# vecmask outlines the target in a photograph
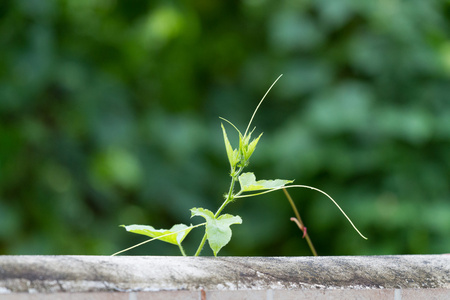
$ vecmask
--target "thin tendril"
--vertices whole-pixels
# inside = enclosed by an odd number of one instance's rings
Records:
[[[262,99],[261,100],[253,113],[252,117],[251,118],[244,134],[244,138],[246,136],[251,124],[253,119],[256,114],[257,111],[267,95],[270,91],[272,88],[281,77],[284,74],[281,74],[272,84],[266,92]]]
[[[241,133],[235,125],[228,120],[222,117],[218,117],[221,119],[225,121],[231,125],[240,135],[242,135]]]
[[[264,194],[285,188],[295,188],[293,187],[302,188],[306,188],[314,190],[319,192],[323,194],[329,198],[337,207],[349,222],[356,232],[363,238],[367,240],[368,238],[363,235],[362,234],[356,227],[351,220],[345,213],[333,198],[323,191],[319,189],[310,186],[304,185],[288,185],[290,186],[286,186],[268,190],[258,193],[235,196],[235,198],[241,198],[254,196]]]

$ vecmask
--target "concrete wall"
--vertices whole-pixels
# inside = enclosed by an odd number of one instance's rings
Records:
[[[450,255],[424,255],[410,256],[304,257],[168,257],[156,256],[134,257],[121,256],[117,257],[93,256],[0,256],[0,300],[70,299],[123,300],[154,299],[269,299],[396,299],[450,299]]]

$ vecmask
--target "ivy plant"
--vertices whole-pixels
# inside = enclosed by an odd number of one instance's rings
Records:
[[[148,225],[120,225],[130,232],[147,236],[151,238],[143,242],[118,252],[112,255],[119,254],[154,240],[158,240],[178,246],[182,255],[187,256],[182,246],[183,241],[192,229],[204,226],[205,230],[203,237],[199,244],[198,248],[194,255],[199,256],[207,241],[215,256],[216,256],[222,248],[230,242],[232,235],[231,225],[242,224],[242,217],[222,213],[227,205],[241,198],[252,197],[279,190],[283,190],[295,213],[296,217],[291,219],[297,224],[303,233],[303,237],[306,237],[309,245],[314,255],[317,255],[292,199],[287,191],[287,188],[305,188],[312,189],[321,193],[330,199],[347,219],[360,236],[366,239],[355,226],[350,219],[331,196],[319,189],[310,186],[302,185],[293,185],[293,180],[278,179],[272,180],[257,180],[255,174],[251,172],[244,172],[250,163],[250,159],[255,150],[257,145],[261,138],[262,133],[257,137],[252,139],[252,135],[255,129],[250,131],[250,127],[255,116],[260,106],[269,92],[282,75],[280,75],[269,88],[254,111],[245,131],[244,134],[232,123],[224,118],[220,118],[225,122],[232,126],[239,136],[239,146],[233,147],[230,142],[225,128],[222,122],[221,126],[226,152],[230,166],[230,170],[229,174],[231,178],[229,188],[224,197],[224,201],[215,213],[207,209],[195,207],[191,209],[191,217],[199,217],[203,218],[205,222],[193,225],[178,224],[169,229],[157,229]],[[235,189],[238,182],[239,184],[239,190]]]

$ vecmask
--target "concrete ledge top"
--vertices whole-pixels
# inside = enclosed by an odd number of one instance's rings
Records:
[[[138,256],[0,256],[0,293],[14,293],[21,292],[34,293],[118,291],[126,292],[139,291],[189,290],[217,290],[322,289],[425,289],[436,288],[450,289],[450,255],[402,255],[398,256],[353,256],[331,257],[216,257]]]

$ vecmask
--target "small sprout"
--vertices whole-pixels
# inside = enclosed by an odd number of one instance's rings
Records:
[[[364,237],[353,224],[349,218],[334,200],[326,193],[316,188],[302,185],[287,185],[293,183],[293,180],[276,179],[277,180],[256,180],[256,176],[251,172],[243,173],[244,168],[248,167],[250,158],[253,154],[262,135],[262,133],[256,138],[251,141],[251,137],[254,130],[249,131],[252,122],[260,106],[271,89],[282,75],[280,75],[269,88],[255,109],[251,118],[243,135],[236,126],[226,119],[221,118],[235,129],[239,136],[239,148],[233,148],[228,138],[227,133],[222,123],[221,125],[225,148],[231,171],[230,173],[231,179],[229,190],[224,196],[224,201],[215,214],[209,210],[202,208],[191,208],[191,218],[195,216],[202,216],[207,222],[189,226],[182,224],[175,225],[170,229],[156,229],[151,226],[143,225],[132,225],[126,226],[122,225],[127,231],[152,237],[148,240],[113,254],[114,255],[124,252],[146,243],[157,239],[178,246],[182,254],[186,255],[181,244],[193,228],[205,226],[205,232],[196,252],[195,257],[199,255],[207,241],[215,256],[216,256],[223,247],[228,244],[231,239],[232,235],[231,225],[243,223],[241,217],[228,214],[222,214],[223,209],[230,203],[236,199],[255,196],[283,189],[287,198],[292,206],[297,218],[291,218],[297,225],[303,233],[314,255],[317,255],[307,233],[307,229],[302,223],[300,217],[293,201],[286,189],[296,187],[313,189],[320,192],[328,197],[340,210],[359,234]],[[237,182],[239,182],[241,188],[239,192],[235,193],[234,189]]]

